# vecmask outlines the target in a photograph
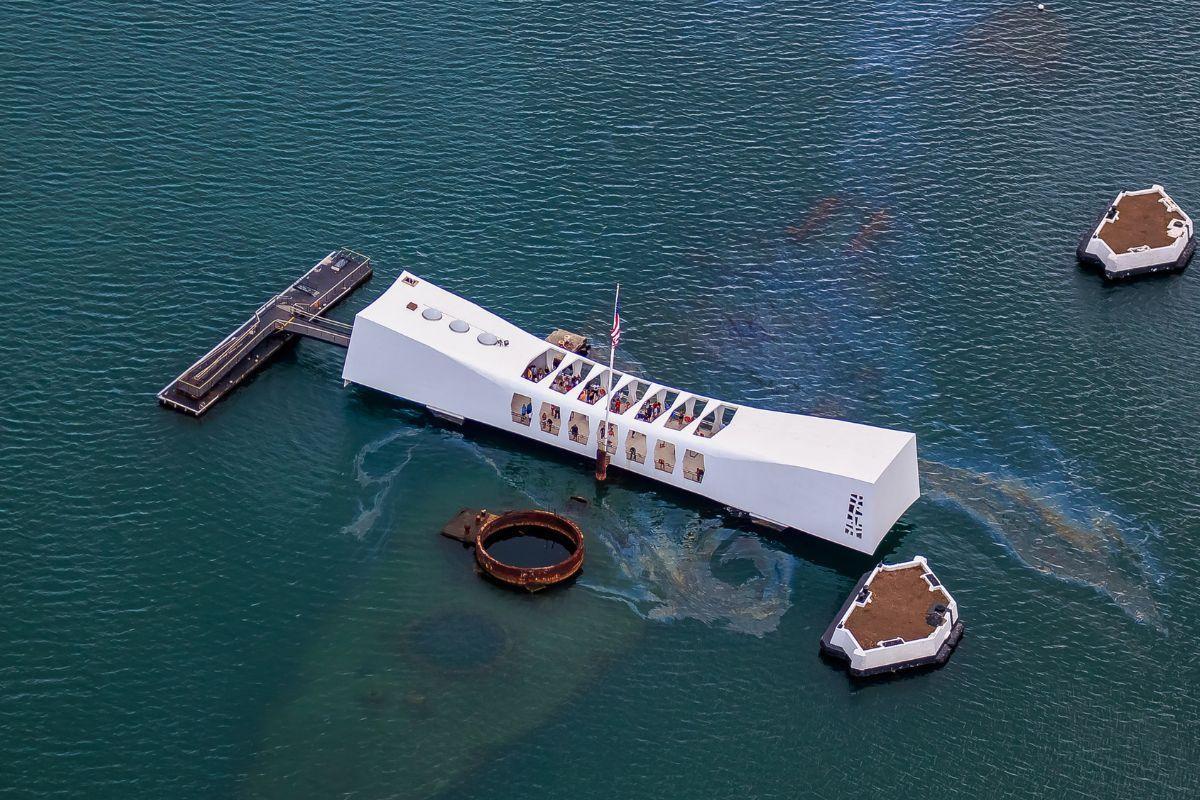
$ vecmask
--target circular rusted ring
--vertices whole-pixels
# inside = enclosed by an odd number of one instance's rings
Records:
[[[548,511],[530,510],[526,511],[510,511],[495,517],[483,525],[476,538],[475,553],[477,563],[484,572],[500,582],[531,590],[541,589],[567,580],[575,575],[581,568],[585,550],[582,530],[571,520]],[[559,564],[544,567],[524,568],[503,563],[486,551],[487,543],[493,538],[516,527],[534,527],[549,531],[561,537],[572,553]]]

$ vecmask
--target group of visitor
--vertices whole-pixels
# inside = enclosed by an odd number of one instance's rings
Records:
[[[680,407],[673,411],[666,425],[670,429],[681,430],[689,425],[695,418],[688,410],[685,405]],[[702,405],[699,410],[704,410]]]
[[[541,366],[530,364],[525,370],[521,376],[532,382],[536,383],[545,378],[548,374],[548,370]]]
[[[558,406],[554,405],[544,405],[540,418],[541,429],[546,432],[557,433],[558,423],[560,419],[560,410]],[[544,410],[548,407],[549,411]]]
[[[637,415],[637,419],[648,422],[651,422],[661,415],[663,408],[662,404],[657,400],[642,406]]]
[[[582,380],[582,376],[569,371],[559,374],[552,383],[552,388],[559,393],[565,393],[579,384]]]
[[[594,404],[607,393],[606,389],[597,383],[589,384],[589,385],[579,393],[579,399],[584,401],[589,404]]]

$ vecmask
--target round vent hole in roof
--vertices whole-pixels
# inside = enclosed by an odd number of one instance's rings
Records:
[[[442,313],[436,309],[432,308],[427,308],[422,312],[422,316],[427,320],[432,321],[436,321],[442,319]]]
[[[461,320],[455,320],[449,323],[450,330],[460,333],[468,332],[470,328],[469,324]]]
[[[499,340],[497,336],[488,332],[482,332],[477,337],[478,342],[484,345],[490,346],[498,344]]]

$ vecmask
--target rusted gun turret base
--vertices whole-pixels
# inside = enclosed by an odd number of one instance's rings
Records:
[[[552,512],[540,510],[508,511],[498,515],[483,509],[463,508],[441,529],[440,534],[474,547],[476,564],[481,572],[500,583],[530,591],[536,591],[567,581],[576,575],[581,569],[585,551],[583,533],[573,521]],[[551,535],[562,541],[569,553],[565,559],[557,564],[541,567],[520,567],[502,562],[486,550],[489,541],[516,528],[532,528]]]

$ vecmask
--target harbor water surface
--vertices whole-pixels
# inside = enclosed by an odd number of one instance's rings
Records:
[[[4,244],[0,497],[0,796],[113,798],[708,797],[1184,798],[1200,796],[1200,553],[1200,273],[1111,287],[1074,266],[1074,242],[1118,190],[1162,183],[1186,211],[1200,215],[1200,58],[1197,4],[965,2],[728,3],[231,3],[137,8],[110,2],[8,3],[0,12],[0,239]],[[722,399],[912,430],[919,436],[924,492],[876,554],[891,561],[924,553],[958,600],[968,633],[948,667],[932,673],[860,686],[817,657],[817,638],[872,559],[789,534],[764,536],[690,497],[620,475],[598,489],[588,465],[495,433],[449,428],[394,400],[340,383],[342,349],[305,341],[199,421],[155,407],[155,392],[266,299],[341,244],[371,255],[377,276],[333,315],[346,321],[406,267],[541,334],[561,326],[604,340],[615,281],[623,285],[621,367]],[[584,574],[570,587],[527,598],[478,580],[468,552],[436,532],[460,507],[564,509],[589,536]]]

